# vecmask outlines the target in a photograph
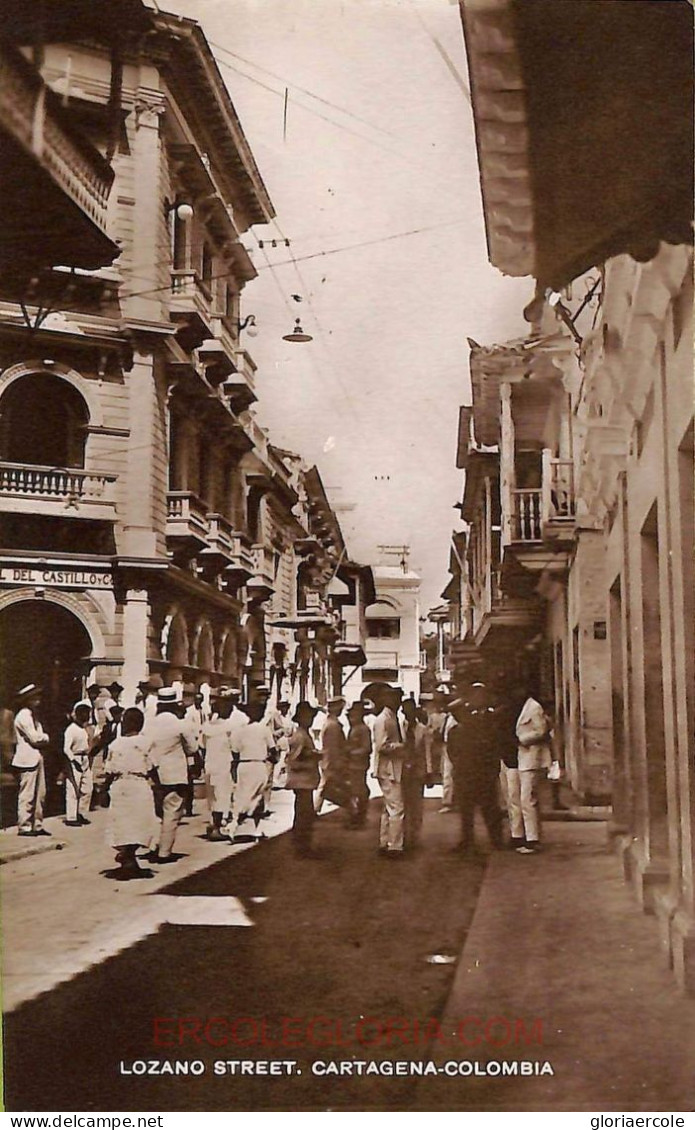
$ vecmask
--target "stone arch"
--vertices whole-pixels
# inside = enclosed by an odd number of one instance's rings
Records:
[[[93,387],[93,383],[82,376],[78,372],[63,364],[57,362],[48,366],[40,359],[31,359],[18,362],[6,368],[0,377],[0,402],[10,386],[17,380],[27,376],[41,373],[55,376],[72,385],[85,401],[91,426],[103,426],[103,412],[99,396]]]
[[[239,641],[237,631],[235,627],[230,627],[224,631],[220,641],[218,667],[221,673],[226,676],[239,677]]]
[[[189,666],[189,653],[190,649],[187,622],[184,613],[179,609],[175,607],[165,617],[161,635],[161,655],[171,666],[176,668]]]
[[[36,589],[27,587],[0,593],[0,611],[9,606],[21,602],[42,599],[48,603],[53,603],[62,607],[73,614],[82,624],[90,638],[92,645],[92,651],[95,656],[103,657],[106,653],[106,647],[103,634],[96,618],[98,607],[92,600],[89,593],[83,594],[94,608],[94,615],[89,615],[80,602],[74,595],[66,591],[46,589],[41,597],[37,598]]]
[[[370,617],[389,616],[393,612],[400,612],[401,608],[400,604],[396,599],[386,595],[382,595],[372,604],[367,607],[365,611],[365,616]]]
[[[194,634],[194,642],[192,650],[192,665],[201,669],[211,671],[215,670],[215,654],[213,630],[209,619],[203,618],[197,623]]]

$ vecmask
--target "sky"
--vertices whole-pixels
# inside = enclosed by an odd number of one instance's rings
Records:
[[[317,464],[332,502],[341,508],[339,518],[352,558],[376,564],[379,545],[410,545],[410,566],[423,575],[421,609],[436,605],[447,579],[450,536],[460,525],[454,505],[461,497],[462,473],[455,468],[458,407],[470,401],[467,336],[486,344],[523,334],[527,328],[520,311],[532,295],[532,281],[506,278],[488,263],[459,4],[443,0],[160,0],[159,6],[198,20],[211,44],[276,211],[277,221],[243,236],[260,276],[243,291],[243,313],[255,313],[259,334],[243,341],[257,364],[257,418],[277,445],[296,451],[310,464]],[[314,341],[302,344],[283,342],[297,316]],[[279,246],[259,248],[257,242],[275,238]]]

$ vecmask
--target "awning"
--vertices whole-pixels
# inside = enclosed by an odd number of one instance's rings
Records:
[[[687,0],[571,0],[460,0],[466,41],[490,261],[502,271],[513,276],[535,275],[543,285],[557,288],[609,258],[625,252],[644,262],[657,254],[660,239],[668,243],[691,242],[693,206],[693,10]]]

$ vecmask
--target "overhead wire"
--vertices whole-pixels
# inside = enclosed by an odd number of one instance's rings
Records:
[[[295,102],[297,107],[317,116],[335,127],[384,152],[389,154],[413,168],[418,168],[424,171],[431,172],[430,168],[421,162],[415,161],[410,156],[391,146],[386,145],[377,139],[369,137],[330,117],[301,103]],[[284,98],[284,91],[276,90],[252,75],[247,74],[235,66],[223,60],[217,59],[219,65],[228,69],[251,82],[256,84],[280,98]],[[442,188],[440,183],[437,190],[442,194]],[[454,198],[453,193],[445,193]]]
[[[373,239],[313,253],[284,260],[279,263],[257,266],[257,271],[276,268],[283,266],[319,258],[331,256],[336,254],[388,242],[453,226],[457,226],[465,222],[465,218],[461,218],[432,225],[425,226],[407,231]],[[159,287],[127,293],[121,297],[127,298],[138,297],[170,291],[170,284]],[[210,281],[228,276],[229,272],[225,271],[218,274],[213,274]]]
[[[211,47],[222,52],[267,75],[281,82],[287,87],[293,88],[323,104],[338,111],[371,128],[388,136],[395,136],[392,132],[372,123],[351,111],[312,91],[241,55],[218,43],[209,41]]]

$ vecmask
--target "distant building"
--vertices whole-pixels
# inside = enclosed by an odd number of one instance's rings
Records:
[[[419,600],[421,577],[409,569],[405,557],[404,564],[378,564],[373,567],[375,599],[365,610],[365,640],[366,662],[361,672],[363,688],[372,683],[386,682],[401,687],[405,695],[419,698],[421,666],[420,646]]]

